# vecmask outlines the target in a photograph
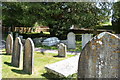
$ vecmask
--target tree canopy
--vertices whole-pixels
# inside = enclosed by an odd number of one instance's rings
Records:
[[[51,35],[54,35],[59,36],[63,34],[66,34],[70,27],[73,25],[80,27],[89,28],[96,28],[96,26],[104,22],[104,21],[108,21],[110,17],[109,15],[110,15],[109,3],[105,2],[100,3],[96,2],[97,3],[87,2],[42,2],[36,3],[24,2],[10,3],[4,2],[3,4],[2,2],[3,9],[2,14],[3,12],[3,25],[8,26],[34,26],[35,23],[37,23],[40,25],[47,26],[51,29],[50,30]]]
[[[113,28],[115,32],[115,33],[120,34],[120,1],[115,3],[114,3],[113,7],[113,11],[112,24]]]

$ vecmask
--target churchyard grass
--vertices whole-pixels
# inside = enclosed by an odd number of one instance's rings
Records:
[[[29,74],[25,74],[25,73],[20,66],[20,68],[13,67],[11,64],[11,55],[4,55],[3,53],[2,58],[2,65],[3,63],[2,68],[2,78],[50,78],[48,77],[54,78],[54,76],[50,76],[50,74],[47,74],[47,73],[44,67],[45,67],[45,65],[54,63],[62,60],[67,59],[65,58],[57,57],[53,57],[57,55],[58,54],[48,53],[43,54],[39,52],[33,52],[35,53],[34,56],[35,54],[34,59],[34,74],[30,75]],[[73,56],[75,55],[67,55],[67,58],[68,58]]]

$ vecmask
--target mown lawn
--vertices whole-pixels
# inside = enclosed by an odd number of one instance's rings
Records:
[[[12,66],[11,63],[11,55],[5,55],[5,53],[1,55],[2,57],[2,78],[47,78],[45,79],[49,78],[53,78],[55,77],[47,73],[44,67],[45,67],[45,65],[54,63],[62,60],[66,59],[66,58],[56,57],[54,57],[58,54],[49,53],[41,54],[43,53],[35,52],[34,61],[34,74],[30,75],[25,73],[24,71],[23,73],[22,67],[18,68]],[[67,55],[67,58],[72,57],[74,55]]]

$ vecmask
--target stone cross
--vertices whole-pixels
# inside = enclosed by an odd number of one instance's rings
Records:
[[[113,34],[106,32],[102,32],[104,33],[101,33],[97,36],[96,36],[88,42],[84,48],[83,49],[79,58],[78,67],[78,78],[119,78],[120,76],[120,38],[117,36]]]
[[[6,42],[6,54],[12,54],[13,52],[13,37],[10,33],[7,37]]]
[[[22,66],[22,53],[23,49],[22,45],[21,40],[18,36],[15,40],[14,48],[12,56],[12,62],[11,62],[13,66],[18,67],[19,67],[21,63]]]
[[[76,48],[76,44],[75,35],[73,32],[69,32],[67,36],[68,46],[67,44],[68,48],[75,49]]]
[[[88,44],[88,41],[92,38],[92,34],[82,34],[82,50],[86,44],[87,42]]]
[[[66,57],[66,55],[67,49],[65,44],[61,43],[60,43],[58,47],[58,56],[62,57]]]
[[[23,57],[23,69],[26,73],[31,74],[33,74],[34,60],[34,44],[31,38],[27,38],[26,42],[25,40],[25,45]]]

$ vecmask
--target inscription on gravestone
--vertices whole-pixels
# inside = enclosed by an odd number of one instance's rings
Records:
[[[120,77],[120,38],[117,36],[113,34],[106,32],[104,32],[102,33],[97,36],[95,36],[92,40],[87,43],[82,51],[79,59],[78,68],[78,79],[81,78],[116,78]]]
[[[12,54],[13,52],[13,38],[11,34],[10,33],[7,37],[6,42],[6,54]]]
[[[22,64],[22,52],[23,48],[22,45],[21,40],[18,36],[15,40],[14,49],[12,56],[12,62],[11,62],[13,66],[17,67],[21,66],[19,65]]]
[[[23,69],[26,73],[31,74],[33,74],[34,60],[34,44],[31,38],[28,38],[25,42],[25,47],[23,57]]]

